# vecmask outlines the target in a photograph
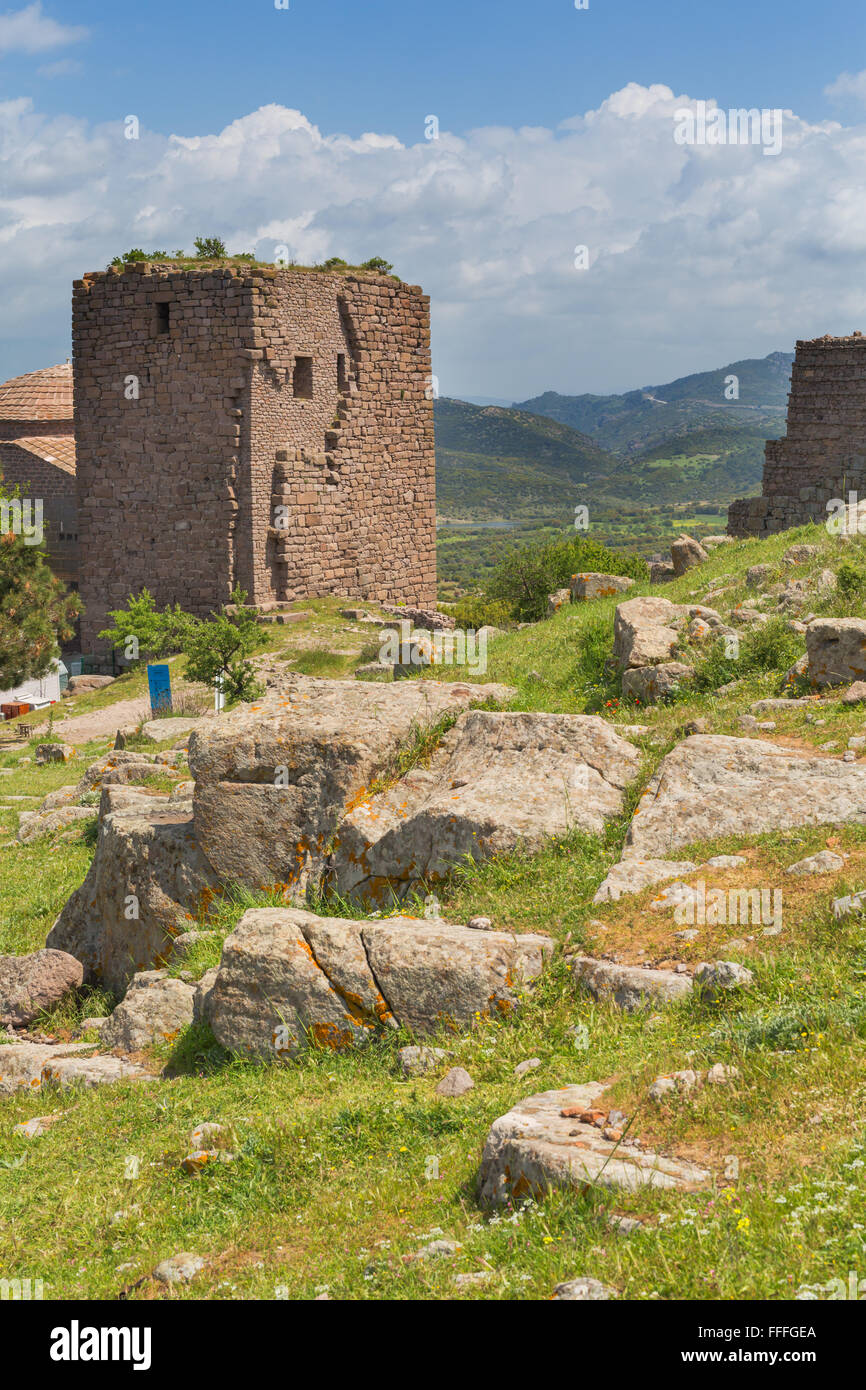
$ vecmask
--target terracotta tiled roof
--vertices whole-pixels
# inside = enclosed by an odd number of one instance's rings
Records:
[[[74,476],[76,469],[75,437],[70,436],[46,436],[23,437],[4,442],[21,448]]]
[[[73,391],[72,368],[69,363],[44,369],[11,379],[0,385],[0,420],[68,420],[73,418]]]

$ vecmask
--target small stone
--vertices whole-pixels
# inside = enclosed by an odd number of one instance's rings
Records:
[[[615,1127],[609,1125],[602,1128],[602,1137],[612,1142],[619,1142],[622,1138],[622,1131]]]
[[[481,915],[477,915],[470,918],[466,924],[468,928],[484,931],[492,931],[494,928],[492,921],[489,917]]]
[[[467,1287],[471,1287],[484,1284],[491,1278],[491,1271],[482,1270],[482,1271],[459,1273],[455,1276],[455,1283],[458,1288]]]
[[[534,1057],[525,1060],[515,1066],[514,1071],[515,1076],[522,1076],[528,1072],[541,1066],[542,1064],[541,1059]]]
[[[852,736],[848,741],[848,748],[857,750],[863,748],[866,743],[866,736]]]
[[[227,1130],[222,1124],[215,1122],[204,1122],[193,1129],[190,1136],[190,1144],[193,1150],[218,1147],[227,1139]]]
[[[774,721],[759,721],[757,724],[757,729],[762,732],[772,732],[776,730],[777,726]]]
[[[649,1098],[656,1102],[660,1102],[668,1095],[676,1090],[676,1086],[672,1077],[659,1077],[652,1084],[649,1089],[648,1094]]]
[[[209,1163],[227,1163],[233,1161],[234,1155],[226,1150],[210,1149],[201,1149],[190,1152],[181,1162],[181,1169],[191,1175],[199,1175]]]
[[[449,1055],[443,1049],[412,1045],[399,1049],[398,1054],[399,1063],[404,1076],[418,1076],[435,1069]]]
[[[698,928],[689,928],[675,933],[676,938],[687,941],[691,941],[697,938],[699,934]]]
[[[742,856],[732,855],[720,855],[712,857],[706,861],[706,867],[721,869],[732,869],[741,867],[748,862],[746,858]]]
[[[45,1116],[35,1117],[25,1122],[20,1122],[13,1127],[13,1133],[28,1138],[40,1137],[61,1117],[62,1111]]]
[[[459,1242],[448,1239],[438,1239],[430,1242],[415,1253],[414,1259],[426,1259],[453,1258],[462,1248]]]
[[[849,705],[857,704],[866,701],[866,681],[855,681],[849,687],[842,697],[842,703]]]
[[[436,1087],[436,1094],[448,1097],[459,1097],[474,1088],[474,1082],[469,1074],[462,1068],[456,1067],[450,1069]]]
[[[773,937],[781,935],[782,931],[782,926],[771,926],[762,929],[761,935],[764,937]]]
[[[726,961],[718,961],[701,964],[695,974],[695,983],[707,999],[717,1002],[726,993],[742,988],[747,988],[753,984],[754,976],[752,971],[738,963]]]
[[[592,1278],[581,1277],[557,1285],[552,1296],[552,1301],[608,1301],[617,1297],[617,1291]]]
[[[737,1068],[733,1066],[727,1066],[720,1063],[716,1063],[709,1069],[706,1079],[709,1084],[716,1085],[723,1085],[727,1084],[738,1076],[739,1072]]]
[[[643,1223],[639,1219],[612,1214],[607,1219],[608,1226],[619,1233],[625,1235],[631,1234],[635,1231],[640,1229]]]
[[[835,873],[842,869],[845,861],[843,857],[828,850],[824,850],[795,863],[786,870],[789,875],[800,876],[815,874]]]
[[[846,763],[852,763],[857,760],[857,755],[855,751],[848,749],[842,754],[842,761]]]
[[[161,1282],[169,1284],[181,1282],[185,1283],[190,1281],[204,1266],[204,1259],[194,1254],[187,1252],[182,1252],[161,1262],[153,1270],[154,1277]]]

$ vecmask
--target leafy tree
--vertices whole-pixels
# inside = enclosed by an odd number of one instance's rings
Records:
[[[227,258],[227,252],[225,244],[219,237],[196,237],[194,241],[196,258],[206,260]]]
[[[58,642],[73,636],[75,618],[82,609],[78,596],[67,591],[65,586],[49,569],[44,544],[28,544],[29,538],[10,530],[0,535],[0,689],[12,688],[25,680],[39,678],[47,674],[59,652]]]
[[[256,609],[246,606],[246,593],[238,587],[231,594],[232,606],[228,611],[212,613],[209,619],[199,619],[183,611],[178,604],[159,610],[147,588],[130,598],[125,609],[111,611],[113,626],[102,631],[100,636],[122,650],[129,660],[156,658],[183,652],[187,656],[186,677],[214,687],[219,681],[228,702],[254,699],[260,692],[248,657],[264,641],[256,620]]]
[[[126,609],[112,610],[107,615],[113,620],[113,626],[102,630],[99,636],[121,650],[128,661],[146,660],[175,654],[183,650],[185,639],[196,620],[182,610],[178,604],[158,610],[148,588],[143,588],[138,595],[130,595]]]
[[[393,270],[393,264],[380,257],[373,257],[362,263],[361,268],[372,272],[376,272],[382,274],[390,274]]]
[[[347,263],[342,257],[329,257],[325,262],[322,263],[321,269],[327,271],[329,270],[347,266]]]
[[[220,684],[228,702],[253,700],[262,692],[255,680],[253,668],[247,657],[262,643],[262,634],[256,622],[256,609],[245,606],[246,592],[237,587],[232,594],[233,612],[214,613],[209,620],[197,622],[185,638],[184,649],[187,656],[186,676],[211,686]]]

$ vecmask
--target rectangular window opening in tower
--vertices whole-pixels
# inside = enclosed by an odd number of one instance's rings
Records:
[[[294,358],[293,381],[293,394],[295,398],[304,399],[313,399],[313,358],[300,356]]]

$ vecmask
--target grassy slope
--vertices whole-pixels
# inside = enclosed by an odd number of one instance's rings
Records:
[[[744,848],[749,864],[723,885],[784,886],[783,867],[830,842],[851,854],[841,875],[803,882],[784,894],[784,935],[722,952],[748,963],[758,978],[751,994],[718,1010],[691,1000],[652,1016],[622,1016],[576,995],[560,958],[512,1024],[488,1024],[441,1041],[477,1083],[468,1097],[447,1101],[434,1096],[436,1077],[402,1081],[395,1066],[396,1036],[346,1057],[316,1050],[281,1070],[232,1063],[201,1030],[190,1030],[175,1048],[175,1080],[52,1099],[33,1095],[0,1102],[0,1265],[5,1277],[43,1277],[47,1296],[112,1297],[167,1255],[186,1248],[207,1257],[206,1269],[175,1297],[309,1297],[326,1285],[332,1298],[546,1298],[557,1280],[588,1273],[616,1286],[625,1298],[789,1298],[802,1283],[818,1284],[861,1267],[866,1214],[863,1134],[866,933],[857,919],[833,920],[830,898],[865,883],[866,832],[853,828],[804,830],[754,839]],[[563,1195],[490,1217],[474,1204],[474,1180],[487,1126],[524,1094],[587,1079],[604,1080],[642,1138],[706,1162],[715,1175],[711,1189],[691,1197],[659,1193]],[[483,910],[502,928],[547,930],[558,939],[644,961],[714,957],[740,929],[709,929],[689,948],[676,941],[672,917],[648,910],[649,895],[596,909],[590,899],[625,834],[625,815],[602,839],[573,835],[529,859],[518,855],[462,870],[436,892],[449,921]],[[614,604],[602,601],[496,642],[485,678],[515,683],[517,708],[576,710],[599,707],[616,721],[633,722],[636,714],[614,706],[602,672]],[[782,666],[749,673],[734,696],[699,695],[637,716],[652,729],[641,741],[647,777],[686,719],[707,716],[714,731],[739,732],[735,717],[754,699],[779,689]],[[776,563],[792,538],[831,542],[817,531],[728,547],[663,592],[671,598],[700,600],[713,579],[759,561]],[[5,950],[33,948],[36,925],[62,904],[85,850],[73,844],[40,861],[42,905],[6,929]],[[718,1061],[740,1067],[737,1084],[653,1108],[644,1097],[656,1074]],[[178,1169],[193,1125],[207,1118],[235,1124],[237,1160],[190,1179]],[[778,738],[809,747],[864,731],[864,714],[833,703],[820,711],[826,725],[808,724],[801,709],[778,716]],[[0,849],[3,894],[30,894],[33,869],[19,849]],[[11,1135],[16,1120],[58,1110],[63,1118],[43,1138],[27,1141]],[[440,1233],[463,1244],[455,1260],[417,1262],[406,1258]],[[629,1237],[612,1234],[605,1219],[611,1211],[641,1215],[647,1224]],[[456,1293],[455,1273],[484,1270],[489,1280]],[[243,902],[225,906],[216,925],[226,932],[244,909]],[[13,779],[30,790],[50,774],[29,768]],[[535,1055],[542,1065],[520,1080],[512,1075],[516,1062]],[[125,1178],[128,1156],[139,1158],[138,1178]],[[199,974],[214,958],[205,951],[193,964]],[[740,582],[720,603],[747,596]],[[703,848],[742,851],[740,840]],[[154,1296],[147,1281],[131,1296]],[[571,1030],[585,1024],[588,1047]]]

